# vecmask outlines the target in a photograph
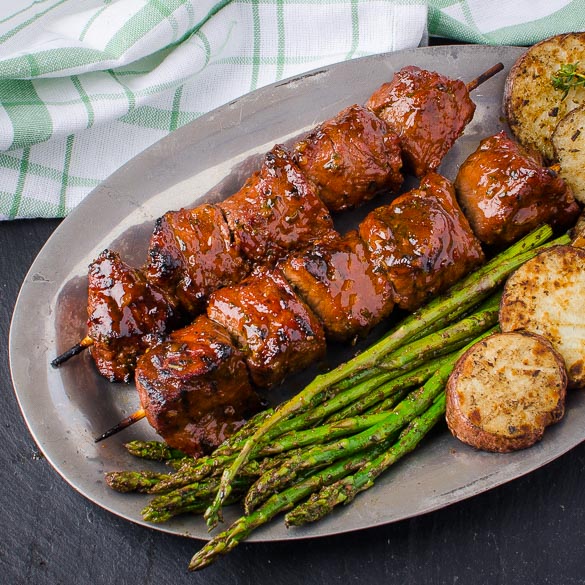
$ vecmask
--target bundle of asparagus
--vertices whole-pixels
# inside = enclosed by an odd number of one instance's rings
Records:
[[[235,547],[254,530],[284,511],[286,525],[299,525],[322,518],[340,504],[348,504],[360,492],[368,489],[382,472],[415,448],[444,415],[445,405],[444,387],[457,359],[473,344],[497,329],[500,286],[510,273],[546,246],[569,243],[567,235],[547,244],[553,233],[546,225],[510,247],[449,291],[406,319],[387,335],[358,356],[317,378],[295,397],[276,408],[261,412],[209,456],[194,460],[157,442],[132,442],[127,445],[129,452],[139,457],[167,461],[175,471],[169,473],[141,472],[111,472],[105,476],[110,487],[119,491],[138,491],[156,495],[142,511],[144,519],[153,522],[163,522],[181,513],[203,513],[211,529],[217,524],[223,503],[243,502],[245,514],[227,529],[210,540],[193,558],[189,566],[191,570],[203,568]]]

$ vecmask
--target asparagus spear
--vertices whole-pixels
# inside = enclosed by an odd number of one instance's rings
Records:
[[[193,557],[189,565],[189,570],[197,570],[205,567],[215,561],[218,556],[228,553],[233,549],[257,528],[268,522],[279,513],[293,508],[295,504],[328,483],[335,481],[341,478],[362,466],[369,458],[374,457],[384,449],[384,445],[378,445],[360,453],[345,458],[311,475],[285,491],[275,494],[261,507],[251,514],[242,516],[237,520],[225,531],[217,535],[202,547]]]
[[[343,456],[361,451],[371,445],[386,441],[389,437],[425,411],[443,389],[455,363],[461,354],[478,341],[494,331],[493,329],[478,337],[470,344],[452,355],[420,389],[414,391],[379,423],[359,433],[325,445],[316,446],[301,454],[290,458],[280,467],[263,474],[250,488],[245,499],[245,509],[248,514],[272,493],[291,483],[296,478],[298,473],[313,467],[329,464]]]
[[[167,461],[177,459],[182,459],[188,456],[182,451],[169,447],[166,443],[158,441],[143,441],[135,440],[129,442],[124,445],[128,452],[133,456],[145,459],[157,461]]]
[[[337,438],[357,433],[367,429],[383,421],[388,416],[388,412],[365,415],[360,415],[333,422],[310,429],[286,434],[271,442],[260,450],[262,455],[276,454],[290,451],[291,449],[309,446],[321,445]]]
[[[401,388],[399,391],[386,396],[384,392],[386,385],[381,386],[369,395],[357,401],[331,417],[325,422],[330,423],[339,421],[356,416],[360,413],[368,414],[370,415],[392,410],[396,405],[404,399],[413,388]],[[419,386],[424,384],[449,356],[446,356],[445,359],[432,362],[435,366],[430,376],[425,380],[423,380]],[[384,408],[378,407],[384,403]]]
[[[369,461],[353,475],[348,476],[321,489],[318,493],[314,493],[307,501],[299,505],[285,516],[285,522],[287,526],[299,526],[306,523],[317,521],[332,511],[334,507],[340,504],[349,504],[358,493],[372,487],[376,478],[389,467],[414,449],[443,416],[445,409],[445,395],[443,391],[427,411],[412,421],[402,432],[397,442],[384,453]]]
[[[492,260],[451,288],[447,293],[436,298],[424,307],[405,319],[392,333],[353,359],[339,366],[326,374],[318,376],[302,391],[286,403],[264,422],[247,441],[230,467],[224,470],[216,497],[204,514],[208,527],[212,528],[217,525],[221,517],[221,507],[231,491],[231,484],[239,471],[263,436],[278,423],[306,406],[315,396],[342,380],[378,363],[382,358],[434,323],[448,315],[455,319],[485,298],[516,268],[537,254],[536,248],[552,236],[552,229],[548,226],[542,226],[511,246]],[[554,243],[566,243],[568,236],[559,239]]]
[[[215,477],[199,482],[195,482],[174,491],[168,494],[164,494],[152,499],[142,510],[142,516],[144,520],[156,523],[164,522],[177,515],[186,512],[202,511],[205,509],[203,505],[211,500],[219,484],[219,478]],[[239,477],[234,483],[234,497],[241,498],[246,489],[251,485],[253,479]]]
[[[257,413],[253,416],[235,433],[226,439],[214,452],[214,454],[221,455],[229,455],[239,450],[241,443],[254,434],[261,424],[274,414],[274,408],[268,408]]]
[[[367,414],[375,414],[390,410],[394,408],[397,404],[407,396],[408,392],[402,391],[394,395],[388,397],[373,406],[367,410]]]
[[[135,471],[117,471],[115,472],[109,472],[105,474],[105,481],[109,487],[119,492],[123,493],[134,492],[149,493],[152,488],[161,481],[169,478],[170,474],[165,474],[147,471],[133,472]]]
[[[497,322],[501,293],[499,292],[493,295],[472,314],[450,325],[404,345],[382,359],[375,365],[352,376],[340,382],[338,386],[342,388],[387,370],[395,372],[409,366],[413,360],[417,362],[439,357],[462,347],[468,343],[480,333]]]

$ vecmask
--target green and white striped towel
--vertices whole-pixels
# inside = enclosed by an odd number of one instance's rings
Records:
[[[256,88],[311,69],[355,57],[418,46],[427,40],[427,13],[430,33],[476,43],[529,44],[556,32],[585,29],[585,9],[583,0],[568,1],[536,0],[518,2],[473,0],[459,1],[387,0],[15,0],[0,3],[0,219],[65,216],[101,181],[149,145],[202,114]]]

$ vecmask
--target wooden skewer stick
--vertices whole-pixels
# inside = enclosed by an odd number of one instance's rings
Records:
[[[56,357],[52,362],[51,360],[51,365],[56,368],[67,361],[74,356],[77,355],[93,344],[93,340],[90,336],[85,336],[80,342],[76,344],[60,355]]]
[[[146,416],[146,412],[144,409],[140,408],[130,415],[120,421],[114,426],[95,439],[94,442],[97,443],[115,434],[132,425],[140,420]]]
[[[502,63],[498,63],[477,77],[466,84],[468,92],[472,91],[499,72],[505,67]]]

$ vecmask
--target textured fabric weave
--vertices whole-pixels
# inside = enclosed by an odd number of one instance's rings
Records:
[[[65,216],[100,182],[134,156],[158,140],[202,114],[259,87],[328,64],[362,56],[418,46],[426,43],[427,29],[432,34],[460,40],[483,43],[529,44],[556,32],[585,29],[583,1],[534,0],[527,2],[369,0],[14,0],[0,3],[0,219]]]

